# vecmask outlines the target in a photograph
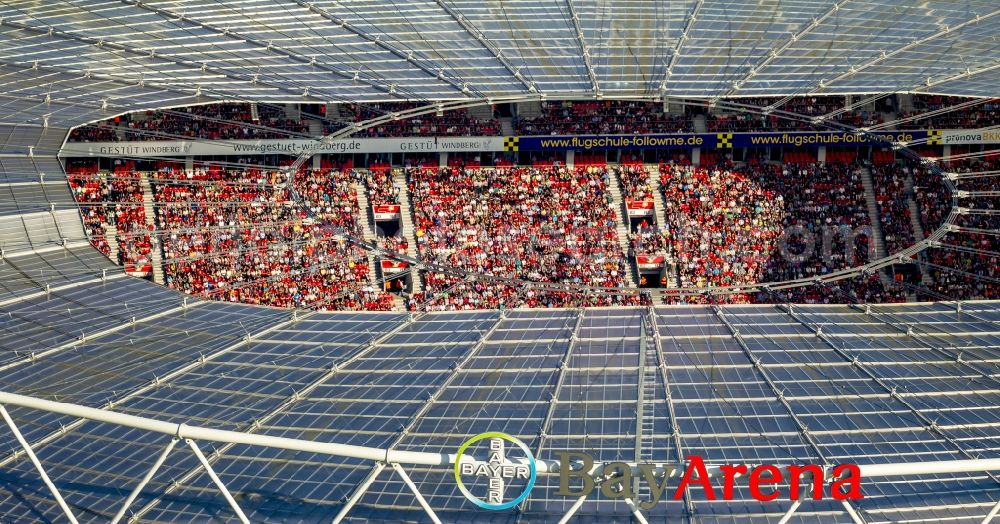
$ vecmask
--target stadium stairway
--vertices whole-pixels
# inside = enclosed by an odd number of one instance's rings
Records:
[[[885,246],[884,235],[878,203],[874,189],[874,185],[872,173],[869,167],[864,166],[859,169],[865,194],[868,214],[871,222],[872,233],[874,237],[875,251],[875,256],[880,259],[888,256]],[[880,282],[887,288],[893,285],[886,271],[880,271]]]
[[[106,233],[106,238],[109,248],[109,257],[115,264],[119,264],[119,256],[118,241],[117,228],[116,224],[109,222],[103,223]]]
[[[692,121],[695,133],[707,133],[707,119],[705,115],[699,114],[700,115],[695,115]]]
[[[316,119],[307,119],[308,127],[308,131],[309,135],[315,137],[319,137],[323,136],[323,126],[322,122]]]
[[[915,242],[923,242],[925,239],[924,231],[920,222],[920,211],[915,199],[914,182],[912,170],[906,167],[906,177],[904,180],[904,186],[907,196],[907,204],[910,215],[910,222],[913,235]],[[918,264],[921,274],[922,282],[925,286],[932,282],[931,276],[926,266],[922,264]]]
[[[156,231],[154,201],[154,197],[148,173],[142,172],[140,176],[143,198],[143,205],[146,224],[149,231]],[[162,244],[155,235],[151,235],[152,245],[152,252],[150,257],[154,282],[161,285],[165,285],[165,280],[163,266],[163,253]]]
[[[417,246],[413,221],[413,216],[412,207],[410,201],[409,188],[405,172],[401,169],[393,169],[393,184],[400,188],[399,194],[401,222],[402,232],[408,242],[407,255],[414,259],[418,258]],[[423,275],[418,271],[412,271],[411,276],[413,292],[422,292],[424,288],[423,283]]]
[[[112,221],[107,221],[102,223],[106,233],[106,241],[108,242],[109,250],[109,259],[115,264],[119,264],[119,257],[118,238],[117,225]],[[107,171],[101,170],[97,174],[102,180],[102,184],[108,184],[107,178],[110,173]],[[107,214],[108,217],[113,216],[112,212]]]
[[[628,259],[629,270],[627,272],[628,282],[631,287],[637,287],[638,278],[636,274],[637,270],[634,261],[634,256],[630,252],[628,239],[629,233],[627,218],[627,212],[624,200],[622,196],[619,176],[616,174],[609,177],[608,189],[613,201],[611,207],[615,213],[617,237],[624,256]]]
[[[514,136],[515,132],[513,122],[513,118],[509,117],[504,117],[500,119],[501,127],[502,132],[503,136]]]
[[[377,236],[373,227],[373,223],[374,219],[364,186],[352,181],[352,187],[356,195],[360,211],[359,216],[359,228],[361,232],[362,238],[366,243],[376,242]],[[378,261],[373,255],[369,254],[367,257],[369,266],[369,279],[372,285],[376,287],[382,287],[378,284],[378,280],[375,267]],[[310,132],[312,127],[312,120],[310,123]]]

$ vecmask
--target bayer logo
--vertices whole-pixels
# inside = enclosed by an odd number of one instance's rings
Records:
[[[461,492],[472,502],[483,509],[496,510],[505,510],[513,507],[522,502],[529,494],[536,481],[536,463],[530,449],[521,441],[507,434],[498,432],[487,432],[475,436],[466,441],[459,449],[456,457],[454,470],[456,482]]]

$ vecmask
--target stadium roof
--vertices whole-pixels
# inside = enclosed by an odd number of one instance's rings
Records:
[[[732,2],[411,0],[168,2],[66,0],[62,2],[4,2],[0,11],[0,402],[78,519],[103,522],[119,511],[147,521],[235,521],[234,505],[257,521],[329,522],[352,502],[349,519],[427,520],[418,492],[445,521],[518,520],[517,513],[476,513],[453,484],[450,467],[425,459],[452,455],[463,440],[480,431],[503,431],[521,438],[546,461],[558,450],[593,451],[598,460],[677,462],[698,453],[708,462],[837,463],[890,466],[908,475],[866,480],[864,500],[846,504],[822,501],[758,503],[741,487],[736,501],[670,500],[642,515],[702,522],[777,521],[791,509],[801,522],[987,520],[1000,509],[1000,480],[982,471],[929,472],[951,461],[1000,461],[1000,301],[869,306],[708,306],[427,313],[302,312],[202,301],[127,276],[89,245],[56,154],[70,126],[133,109],[227,100],[270,101],[444,100],[508,96],[641,97],[917,91],[998,96],[997,2]],[[59,522],[64,512],[7,424],[0,424],[0,517]],[[526,521],[554,521],[573,510],[596,521],[627,516],[625,503],[594,496],[581,506],[550,496],[554,476],[544,474],[523,508]],[[166,460],[132,502],[124,502],[160,456]],[[400,458],[385,471],[364,452]],[[102,421],[86,409],[140,418]],[[263,436],[292,438],[295,446],[264,445]],[[229,430],[248,437],[235,443],[231,435],[189,429]],[[198,434],[192,449],[170,438]],[[221,490],[205,472],[218,473]]]
[[[927,463],[1000,458],[1000,304],[983,302],[885,305],[865,308],[845,306],[670,306],[613,309],[486,311],[423,314],[346,312],[297,314],[276,309],[191,300],[144,281],[112,275],[106,283],[82,271],[47,280],[45,269],[60,265],[97,269],[109,265],[89,247],[46,256],[18,255],[1,268],[0,390],[170,423],[295,439],[303,448],[328,443],[447,457],[471,434],[500,430],[522,439],[545,462],[561,450],[589,450],[600,461],[676,463],[688,455],[702,455],[707,463],[840,463],[916,465],[916,475],[865,480],[865,498],[849,507],[866,521],[982,519],[1000,498],[1000,482],[985,473],[920,473]],[[353,492],[360,495],[348,516],[358,519],[427,519],[417,500],[393,470],[351,456],[198,439],[201,451],[251,520],[330,522]],[[74,514],[88,521],[112,516],[170,441],[170,435],[7,404],[10,413]],[[190,451],[178,446],[128,510],[145,521],[234,520],[235,515]],[[5,452],[0,458],[0,513],[57,521],[62,512],[24,456]],[[695,492],[685,501],[669,501],[642,513],[649,518],[696,516],[699,521],[776,521],[792,504],[785,499],[761,504],[742,487],[735,501],[709,501]],[[449,521],[515,517],[480,512],[461,496],[447,465],[401,463],[436,514]],[[558,477],[543,474],[522,510],[531,522],[555,521],[571,509],[573,500],[551,496]],[[800,522],[852,522],[843,503],[807,500],[795,513]],[[625,504],[595,495],[577,512],[594,517],[629,514]],[[2,431],[2,450],[20,449],[10,432]]]
[[[528,0],[352,0],[208,1],[69,0],[61,2],[13,1],[0,4],[0,123],[43,122],[68,126],[129,110],[225,99],[263,102],[315,101],[444,100],[545,95],[552,98],[596,97],[694,97],[828,93],[934,92],[975,96],[997,96],[1000,78],[999,6],[992,0],[902,2],[890,0],[828,2],[813,0],[764,1]]]

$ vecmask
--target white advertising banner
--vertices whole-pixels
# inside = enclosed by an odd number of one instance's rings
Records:
[[[991,144],[1000,143],[1000,129],[967,129],[963,130],[941,130],[940,144],[945,145],[978,144]]]
[[[76,157],[93,156],[102,157],[171,158],[191,156],[231,156],[276,154],[296,156],[304,152],[316,154],[390,153],[488,152],[504,150],[504,137],[500,136],[485,137],[470,137],[346,138],[327,143],[304,139],[244,140],[191,140],[135,142],[68,142],[59,154],[64,157]]]

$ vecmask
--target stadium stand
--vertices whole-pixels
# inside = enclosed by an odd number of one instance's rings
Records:
[[[737,172],[725,166],[703,167],[669,165],[661,167],[661,187],[665,204],[666,223],[670,226],[670,242],[677,261],[682,287],[737,286],[761,281],[776,240],[780,234],[784,202],[780,193],[762,188],[755,180],[769,175],[776,176],[776,172]],[[728,295],[729,301],[744,301],[749,298],[744,295]]]
[[[597,167],[575,169],[538,167],[483,170],[412,168],[407,172],[416,221],[417,246],[423,260],[471,272],[481,272],[545,282],[561,282],[608,287],[624,287],[625,260],[617,241],[614,213],[611,209],[607,189],[608,171]],[[422,295],[413,297],[410,307],[426,303],[428,308],[444,310],[526,306],[533,307],[570,307],[582,305],[604,305],[628,299],[600,296],[583,297],[570,293],[542,293],[505,286],[461,282],[454,277],[431,272],[427,276],[427,291]]]
[[[374,283],[368,281],[368,262],[363,251],[346,240],[344,233],[358,236],[358,209],[356,196],[349,184],[350,175],[336,170],[300,172],[294,182],[313,214],[309,215],[291,199],[280,171],[207,169],[190,174],[162,172],[153,175],[159,209],[158,224],[163,237],[168,286],[186,293],[228,301],[284,307],[316,307],[322,309],[352,309],[385,310],[392,307],[391,297],[375,289]]]
[[[910,211],[908,205],[908,197],[905,187],[906,173],[905,168],[897,163],[877,165],[871,166],[882,229],[884,234],[887,252],[891,254],[910,246],[915,242],[910,221]]]
[[[517,121],[516,132],[521,135],[560,135],[654,133],[692,132],[693,128],[689,115],[669,115],[664,113],[662,104],[634,101],[608,101],[590,102],[542,102],[541,115],[533,118],[522,118]]]

